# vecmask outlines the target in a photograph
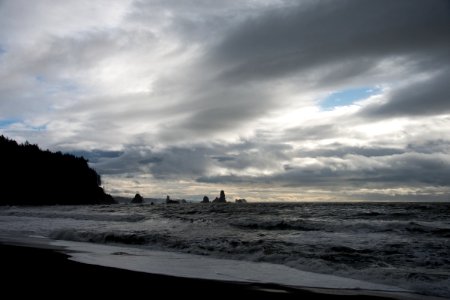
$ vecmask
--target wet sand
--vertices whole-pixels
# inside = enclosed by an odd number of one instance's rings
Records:
[[[2,293],[15,298],[25,296],[54,298],[98,296],[109,297],[156,298],[175,297],[179,299],[204,298],[213,299],[219,297],[254,297],[266,299],[387,299],[393,298],[374,295],[363,295],[335,294],[331,291],[321,292],[288,287],[272,284],[261,284],[230,282],[211,280],[184,278],[139,272],[107,267],[85,264],[69,260],[69,255],[50,249],[0,244],[0,262],[2,273]]]

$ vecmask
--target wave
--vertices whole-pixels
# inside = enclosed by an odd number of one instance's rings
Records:
[[[234,227],[242,229],[261,230],[288,230],[305,231],[309,231],[320,230],[317,226],[302,220],[296,220],[292,221],[286,220],[280,220],[260,221],[242,220],[244,221],[231,222],[230,225]]]
[[[179,206],[157,205],[117,205],[106,207],[72,207],[0,208],[0,219],[2,231],[49,236],[54,239],[59,239],[84,242],[132,245],[142,248],[207,255],[213,257],[277,263],[307,271],[339,275],[383,282],[392,280],[405,287],[417,288],[422,282],[430,294],[450,295],[450,286],[440,274],[448,274],[450,263],[447,240],[450,236],[449,205],[442,204],[425,206],[392,204],[282,204],[252,204],[246,205],[210,205],[188,204]],[[443,292],[434,293],[440,285]]]
[[[411,270],[405,269],[406,259],[415,262],[411,265],[419,266],[424,260],[422,256],[411,252],[413,246],[405,242],[372,244],[361,247],[354,245],[346,245],[335,241],[329,244],[318,239],[312,244],[300,244],[279,240],[274,240],[271,234],[257,237],[245,235],[227,236],[212,236],[201,237],[182,234],[178,235],[172,232],[126,231],[96,231],[68,229],[63,229],[51,232],[50,237],[56,239],[94,243],[135,245],[141,247],[157,250],[171,251],[204,255],[220,258],[235,259],[248,261],[276,263],[307,271],[312,271],[372,280],[377,277],[380,282],[389,283],[383,278],[387,276],[392,280],[403,286],[412,285],[425,281],[432,282],[436,286],[441,286],[440,280],[445,280],[441,274],[429,271],[434,269],[434,264],[445,264],[445,254],[440,254],[441,258],[435,257],[427,263],[422,265],[421,278]],[[435,249],[435,251],[445,251],[445,249]],[[404,258],[404,253],[409,253],[408,257]]]
[[[82,231],[71,229],[64,229],[62,230],[57,230],[51,233],[50,234],[50,238],[60,240],[77,241],[81,242],[102,243],[117,243],[133,245],[143,245],[151,243],[153,241],[163,239],[165,236],[157,234],[152,237],[148,233],[144,232],[102,232],[86,231]]]
[[[418,234],[430,234],[434,236],[446,238],[450,237],[450,228],[435,227],[430,225],[426,225],[414,222],[409,222],[405,228],[405,230],[411,233]]]
[[[56,211],[49,212],[43,211],[44,212],[36,211],[12,211],[2,214],[6,216],[23,217],[27,217],[47,219],[55,219],[57,218],[66,219],[83,220],[100,221],[127,222],[138,222],[146,219],[146,216],[141,214],[115,214],[95,213],[97,214],[81,212],[81,213],[68,212]]]
[[[403,221],[395,220],[396,221],[376,220],[322,220],[316,219],[315,221],[302,219],[289,220],[285,219],[281,220],[277,219],[273,220],[262,219],[264,220],[251,219],[247,220],[230,221],[229,225],[236,228],[248,231],[250,230],[277,231],[313,231],[332,232],[355,233],[392,233],[404,235],[414,234],[415,235],[428,235],[445,238],[450,237],[450,228],[441,223]]]
[[[188,253],[225,255],[222,257],[233,255],[241,255],[253,254],[258,252],[262,255],[266,254],[283,253],[288,256],[292,254],[288,249],[293,247],[294,243],[261,238],[246,240],[242,237],[215,237],[193,238],[186,235],[178,235],[167,233],[144,231],[123,232],[117,231],[102,231],[66,229],[52,231],[49,236],[53,239],[83,242],[100,243],[117,243],[129,245],[144,245],[150,248],[170,250],[180,250]]]

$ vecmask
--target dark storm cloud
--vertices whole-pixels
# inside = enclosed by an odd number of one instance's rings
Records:
[[[272,170],[280,169],[282,166],[282,161],[291,160],[291,153],[292,147],[284,144],[272,144],[260,143],[256,145],[252,145],[248,143],[242,143],[240,144],[230,144],[223,147],[224,153],[229,153],[228,156],[221,156],[217,160],[219,166],[231,170],[239,171],[251,168],[262,170]],[[221,147],[217,147],[216,150],[221,150]],[[245,149],[245,145],[250,146]],[[235,150],[240,147],[239,151]]]
[[[444,155],[426,155],[414,153],[409,153],[380,158],[367,158],[349,157],[345,160],[324,159],[315,164],[304,166],[288,166],[284,171],[264,176],[239,176],[239,174],[233,174],[222,176],[203,176],[198,178],[198,182],[212,183],[267,184],[294,187],[338,187],[343,185],[361,188],[365,187],[384,188],[408,185],[450,186],[448,179],[450,175],[450,160]]]
[[[108,175],[117,174],[124,174],[127,176],[143,172],[140,161],[145,159],[149,159],[151,156],[147,150],[143,150],[138,147],[131,147],[121,154],[121,155],[113,157],[107,157],[97,158],[97,161],[91,162],[91,166],[95,169],[102,174]]]
[[[214,149],[202,146],[198,147],[172,147],[161,150],[155,150],[144,146],[134,145],[130,145],[124,150],[122,155],[112,158],[104,158],[97,163],[93,163],[93,167],[104,174],[119,174],[123,173],[138,174],[142,173],[151,174],[154,178],[161,179],[185,179],[202,175],[206,173],[208,167],[212,164],[213,160],[209,157],[215,153]]]
[[[99,150],[95,150],[87,151],[80,150],[76,151],[71,151],[70,153],[76,156],[80,156],[85,158],[86,159],[91,163],[97,163],[103,159],[106,159],[118,157],[122,155],[124,151],[111,151]]]
[[[300,150],[298,153],[300,157],[337,157],[341,158],[347,155],[357,155],[367,157],[388,156],[405,153],[404,149],[397,148],[377,147],[364,147],[348,146],[336,143],[326,146],[328,147],[319,147],[313,150]]]
[[[186,136],[195,137],[201,136],[206,137],[223,132],[229,131],[244,126],[253,120],[265,114],[273,108],[277,106],[276,102],[270,96],[270,92],[249,87],[245,89],[233,86],[216,86],[218,83],[210,82],[210,86],[191,99],[187,99],[173,108],[175,113],[182,115],[167,126],[162,126],[158,136],[159,140],[175,140]],[[209,81],[205,81],[203,84],[207,85]]]
[[[110,152],[105,151],[103,157],[99,151],[89,152],[75,152],[79,154],[83,153],[90,157],[96,153],[98,155],[92,165],[99,171],[105,174],[118,174],[122,171],[124,172],[135,173],[145,172],[158,179],[184,179],[195,178],[207,175],[213,173],[219,168],[223,168],[240,171],[248,168],[261,169],[261,170],[282,168],[280,161],[289,160],[289,155],[291,148],[289,145],[275,144],[254,143],[244,141],[236,143],[224,144],[215,143],[207,145],[191,145],[183,147],[171,147],[156,150],[140,146],[131,145],[121,152],[114,151]]]
[[[421,145],[410,145],[408,153],[400,149],[376,147],[351,147],[339,144],[332,144],[325,148],[306,151],[293,151],[291,146],[283,144],[258,143],[247,141],[242,141],[238,143],[201,145],[181,147],[171,147],[157,150],[138,146],[129,146],[120,156],[118,152],[106,152],[104,157],[93,163],[93,167],[105,174],[119,174],[123,173],[136,174],[142,173],[151,174],[155,179],[188,180],[193,178],[202,183],[243,184],[264,184],[289,187],[324,187],[351,186],[355,188],[370,187],[377,188],[410,185],[449,186],[450,160],[444,151],[429,153],[414,152],[413,148],[418,150]],[[258,170],[252,176],[247,170]],[[217,175],[219,170],[227,175]],[[263,175],[263,171],[270,171],[268,175]],[[303,163],[304,158],[307,163]]]
[[[211,159],[207,156],[211,151],[210,149],[202,147],[196,148],[182,148],[174,147],[161,152],[157,153],[158,161],[151,164],[150,169],[151,173],[155,178],[162,179],[169,179],[190,178],[206,173],[211,164]]]
[[[427,154],[438,153],[450,154],[450,140],[439,139],[437,140],[431,140],[415,141],[407,145],[407,149],[414,152]]]
[[[447,156],[434,154],[428,155],[413,153],[409,153],[403,155],[393,156],[386,161],[387,165],[380,168],[369,169],[362,172],[361,176],[352,176],[351,181],[363,184],[375,184],[380,183],[385,186],[404,184],[408,185],[421,184],[432,186],[450,186],[448,179],[450,175],[450,162]]]
[[[218,162],[235,161],[236,159],[236,157],[226,156],[213,156],[210,158],[217,160]]]
[[[324,67],[323,75],[327,75],[327,69],[336,72],[340,70],[349,77],[362,74],[375,67],[380,60],[402,56],[410,58],[414,63],[423,62],[433,67],[437,64],[431,57],[435,56],[444,59],[444,63],[449,63],[450,35],[450,3],[446,0],[434,0],[428,1],[416,0],[394,1],[387,0],[375,1],[346,0],[344,1],[323,1],[313,2],[288,9],[273,10],[242,23],[221,42],[212,54],[212,59],[220,62],[227,66],[226,77],[236,82],[244,80],[270,79],[277,78],[295,73]]]
[[[415,83],[415,82],[405,87],[393,91],[388,97],[388,102],[381,104],[373,104],[365,108],[361,113],[367,117],[386,117],[432,115],[444,114],[450,112],[450,69],[440,73],[425,80]],[[448,38],[450,39],[450,34]]]

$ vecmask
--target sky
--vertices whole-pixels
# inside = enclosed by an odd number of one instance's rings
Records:
[[[249,201],[450,201],[450,0],[229,0],[65,0],[0,0],[0,133],[14,139],[38,144],[41,148],[83,155],[102,176],[105,191],[114,195],[133,196],[137,191],[145,197],[166,197],[200,200],[204,194],[214,198],[224,189],[228,199],[245,198]]]

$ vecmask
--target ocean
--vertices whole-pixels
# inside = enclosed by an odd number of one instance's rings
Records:
[[[120,245],[142,249],[193,254],[213,258],[251,262],[263,262],[287,266],[299,270],[367,281],[373,283],[392,285],[426,295],[450,297],[450,203],[369,203],[365,202],[331,203],[318,203],[252,203],[202,204],[198,203],[143,205],[128,204],[81,206],[0,207],[0,234],[4,236],[36,237],[41,236],[56,240],[84,242],[99,244]]]

